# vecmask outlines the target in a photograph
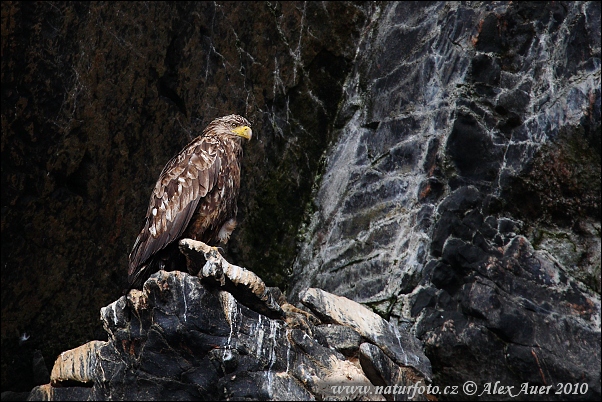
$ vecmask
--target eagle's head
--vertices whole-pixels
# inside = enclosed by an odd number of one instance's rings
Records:
[[[244,138],[248,140],[252,139],[252,132],[249,121],[240,115],[233,114],[215,119],[210,123],[204,131],[204,135],[231,136]]]

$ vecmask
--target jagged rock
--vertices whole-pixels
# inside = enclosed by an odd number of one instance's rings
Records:
[[[519,389],[524,382],[537,386],[564,383],[580,384],[586,395],[521,395],[527,399],[600,399],[600,332],[600,229],[601,179],[600,2],[561,3],[496,2],[492,3],[381,3],[358,50],[360,56],[349,77],[335,126],[339,137],[326,155],[325,168],[316,185],[315,198],[303,229],[304,238],[293,268],[294,284],[288,298],[299,301],[307,288],[318,288],[366,304],[390,322],[409,322],[412,333],[426,343],[425,353],[433,365],[433,383],[444,388],[472,380],[481,388],[496,381]],[[447,399],[476,398],[461,392]],[[489,394],[488,399],[504,399],[508,396]]]
[[[294,330],[291,334],[291,338],[294,342],[303,352],[300,366],[295,366],[294,371],[296,377],[315,394],[324,397],[336,397],[332,390],[332,386],[368,386],[372,385],[360,368],[349,360],[345,360],[342,355],[332,352],[298,330]],[[370,400],[384,400],[378,394],[368,398]]]
[[[40,350],[35,350],[34,352],[32,365],[33,369],[33,375],[34,383],[38,385],[46,384],[50,382],[50,375],[43,356]]]
[[[229,243],[231,261],[253,267],[270,284],[285,284],[292,260],[294,277],[286,295],[294,305],[307,288],[319,288],[369,306],[393,327],[422,339],[433,369],[433,383],[443,388],[473,381],[480,387],[499,380],[503,385],[572,383],[588,386],[586,395],[546,395],[545,399],[600,399],[600,102],[600,2],[278,3],[92,3],[2,2],[3,155],[2,386],[31,389],[31,344],[48,357],[103,334],[94,334],[96,308],[116,298],[124,285],[127,254],[147,202],[145,191],[166,161],[214,114],[243,109],[261,135],[245,150],[240,226]],[[258,358],[259,364],[237,349],[225,348],[232,323],[225,318],[247,309],[213,288],[202,289],[203,300],[211,306],[203,324],[214,323],[216,334],[190,336],[196,344],[215,339],[222,349],[205,351],[207,358],[175,381],[139,377],[130,394],[112,394],[116,399],[136,396],[196,398],[204,387],[226,389],[228,396],[266,397],[265,361],[273,361],[271,397],[281,397],[284,385],[309,398],[317,388],[312,372],[299,365],[294,376],[278,366],[286,343],[276,342],[283,333],[307,336],[336,356],[319,364],[341,367],[353,360],[331,350],[312,318],[288,303],[278,302],[286,321],[263,319],[255,334],[266,345],[267,322],[275,321],[276,359]],[[188,365],[160,336],[179,324],[189,308],[161,298],[172,294],[153,281],[141,292],[131,292],[109,311],[119,343],[107,362],[134,362],[129,379],[146,370],[163,379],[152,363]],[[37,387],[35,399],[51,393],[55,399],[98,397],[109,388]],[[181,301],[201,281],[181,278],[175,280]],[[363,362],[373,379],[386,369]],[[461,392],[446,399],[470,398]],[[275,301],[279,292],[265,288]],[[24,330],[32,339],[20,343]],[[232,359],[215,355],[228,350]],[[153,347],[169,352],[152,354]]]
[[[233,295],[219,288],[220,280],[204,284],[204,279],[180,272],[159,271],[146,281],[142,290],[133,290],[113,303],[101,309],[101,318],[110,341],[93,341],[63,353],[57,358],[48,384],[34,388],[29,400],[74,400],[78,399],[123,400],[188,400],[203,399],[304,400],[325,399],[338,400],[355,399],[359,395],[337,394],[333,387],[373,385],[364,373],[357,358],[348,358],[335,350],[321,344],[320,340],[312,336],[311,321],[306,322],[307,328],[290,326],[284,318],[275,319],[254,311],[238,301]],[[205,274],[221,271],[220,277],[226,287],[228,281],[237,283],[236,293],[243,294],[247,303],[249,292],[263,297],[260,278],[249,272],[239,275],[241,267],[230,266],[213,248],[206,250]],[[330,314],[344,325],[365,330],[367,326],[381,317],[370,317],[367,311],[349,310],[347,319],[343,310],[317,308],[325,315]],[[345,303],[344,299],[320,291],[320,299],[313,298],[313,308],[326,300],[336,300],[340,308]],[[195,250],[204,246],[187,240],[183,244],[189,257],[196,258]],[[257,297],[253,304],[266,303],[262,310],[273,312],[267,305],[273,303],[272,299]],[[383,394],[360,394],[361,399],[384,400]],[[399,382],[398,373],[391,369],[391,378],[384,379],[392,384]],[[382,334],[376,337],[376,329],[366,336],[382,343]],[[357,309],[356,303],[347,299],[347,305]],[[408,350],[408,361],[414,358],[413,351]],[[422,375],[416,375],[414,381],[424,381]],[[382,362],[373,362],[372,366],[381,368]],[[309,289],[308,294],[317,294],[315,289]],[[242,292],[241,287],[246,287],[248,292]]]
[[[49,384],[36,387],[29,394],[27,400],[36,401],[79,401],[90,400],[91,389],[86,387],[70,387],[66,388],[60,387],[54,387]]]
[[[328,324],[315,327],[315,331],[324,337],[326,344],[346,356],[355,356],[359,350],[362,338],[356,331],[349,327],[343,325]]]
[[[399,332],[397,328],[386,321],[379,316],[360,304],[349,299],[331,294],[318,289],[309,289],[301,295],[301,301],[325,321],[348,326],[355,330],[362,336],[379,346],[382,350],[398,364],[414,368],[423,376],[430,381],[432,377],[431,366],[428,359],[424,354],[420,343],[413,335],[403,332]]]
[[[420,376],[417,376],[413,369],[397,365],[375,345],[367,343],[363,343],[360,347],[360,362],[363,370],[372,383],[387,388],[392,391],[384,393],[387,400],[397,401],[402,400],[409,400],[424,401],[428,400],[424,392],[420,392],[419,388],[414,391],[414,386],[424,386],[427,384],[422,382]]]
[[[359,2],[276,2],[38,3],[2,1],[2,264],[2,360],[2,390],[29,391],[33,385],[30,352],[16,346],[20,330],[33,334],[30,343],[52,361],[63,351],[104,335],[97,319],[97,309],[120,296],[127,284],[124,269],[148,203],[148,196],[163,166],[214,118],[236,112],[250,119],[256,137],[245,148],[239,206],[239,224],[228,244],[227,260],[252,267],[269,285],[284,288],[288,282],[287,271],[294,259],[297,230],[310,197],[315,176],[321,165],[321,156],[333,137],[332,123],[357,46],[373,5]]]
[[[209,278],[213,280],[222,288],[235,296],[237,300],[251,308],[269,317],[280,319],[283,315],[283,311],[274,296],[266,286],[262,279],[247,269],[231,264],[223,258],[217,250],[202,242],[189,239],[182,239],[179,244],[181,252],[185,255],[189,272],[198,272],[199,278]]]
[[[50,377],[50,381],[52,385],[59,385],[63,382],[75,382],[84,385],[94,382],[98,361],[99,352],[102,347],[106,345],[106,342],[100,341],[92,341],[77,348],[61,353],[54,365]]]

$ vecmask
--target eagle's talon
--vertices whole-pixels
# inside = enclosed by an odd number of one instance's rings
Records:
[[[216,247],[210,246],[209,257],[214,259],[221,255],[219,247]]]

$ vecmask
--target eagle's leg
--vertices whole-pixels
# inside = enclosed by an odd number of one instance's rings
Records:
[[[237,223],[235,219],[233,218],[225,222],[220,229],[217,237],[219,242],[225,244],[227,243],[229,239],[231,234],[236,227]]]

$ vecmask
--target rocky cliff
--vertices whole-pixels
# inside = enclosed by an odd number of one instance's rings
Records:
[[[294,2],[273,3],[215,2],[138,3],[2,2],[2,390],[27,391],[35,384],[31,376],[33,352],[40,349],[49,363],[65,350],[94,339],[107,339],[98,320],[98,310],[121,296],[126,284],[127,256],[140,229],[152,188],[164,165],[214,118],[234,112],[250,119],[255,137],[245,148],[239,209],[239,224],[229,244],[228,260],[252,268],[271,284],[285,288],[295,252],[296,236],[324,150],[332,139],[332,122],[363,31],[372,8],[371,4]]]
[[[385,400],[385,387],[404,387],[403,395],[387,395],[387,399],[410,395],[417,400],[426,400],[425,387],[432,377],[431,367],[418,340],[406,332],[400,332],[376,314],[358,303],[317,289],[308,289],[302,296],[303,304],[320,317],[291,306],[277,288],[267,288],[261,279],[246,269],[230,264],[205,244],[186,239],[182,245],[190,267],[201,272],[198,277],[179,272],[160,271],[144,283],[143,291],[134,290],[101,310],[101,319],[109,337],[108,342],[92,341],[77,348],[61,353],[54,365],[49,384],[34,388],[28,400],[303,400],[346,399],[359,396],[375,400]],[[373,384],[379,385],[383,391],[379,393]]]
[[[378,18],[345,87],[345,99],[336,118],[339,139],[330,151],[305,228],[305,240],[294,266],[293,294],[311,285],[362,302],[392,320],[410,321],[432,361],[436,384],[461,384],[471,379],[482,387],[487,383],[549,385],[568,382],[588,385],[588,397],[600,395],[600,7],[598,3],[518,3],[478,4],[439,3],[414,5],[402,3],[381,5]]]
[[[188,398],[198,397],[199,386],[183,386],[182,375],[204,365],[202,358],[177,353],[168,337],[190,331],[181,304],[155,304],[147,311],[129,297],[119,297],[125,281],[126,256],[137,233],[151,187],[165,162],[212,118],[233,112],[248,116],[258,137],[245,150],[240,210],[240,223],[225,258],[253,270],[271,285],[280,286],[297,308],[312,287],[362,303],[385,319],[394,332],[418,337],[432,366],[432,383],[444,387],[472,381],[481,389],[497,380],[504,386],[575,384],[588,392],[568,395],[523,395],[524,399],[595,399],[600,397],[600,4],[596,2],[390,3],[2,3],[2,389],[28,391],[34,384],[29,373],[35,348],[51,361],[64,350],[86,344],[91,356],[110,356],[134,384],[146,381],[139,371],[141,361],[160,362],[162,353],[146,355],[122,340],[135,321],[125,313],[138,310],[145,339],[183,365],[165,388]],[[222,300],[191,276],[155,276],[143,300],[160,300],[159,294],[178,295],[180,302],[206,302],[216,316],[214,337],[201,344],[215,369],[197,383],[220,381],[232,390],[252,377],[264,385],[275,372],[286,384],[303,383],[308,395],[322,397],[290,371],[289,345],[302,360],[312,353],[295,341],[282,316],[266,318],[241,305],[245,326],[232,326]],[[125,398],[131,395],[107,392],[111,380],[90,369],[84,382],[69,374],[84,396]],[[249,367],[237,360],[233,370],[219,353],[249,351]],[[405,375],[378,375],[358,363],[371,383],[396,382]],[[364,363],[370,353],[388,349],[382,341],[364,342]],[[273,349],[250,346],[248,329],[253,327],[261,342],[272,342]],[[280,398],[281,394],[261,385],[254,398]],[[151,331],[152,311],[173,314]],[[300,330],[321,347],[329,344],[309,327]],[[55,387],[31,397],[62,397],[54,375]],[[336,327],[350,339],[359,339],[352,324]],[[394,372],[404,365],[390,353],[387,365]],[[233,391],[214,391],[213,397],[244,396]],[[102,315],[108,337],[97,322],[97,312],[108,304]],[[225,332],[243,346],[231,348]],[[486,394],[484,399],[508,399],[507,395]],[[463,392],[439,399],[466,399]],[[226,376],[235,372],[240,384]]]

